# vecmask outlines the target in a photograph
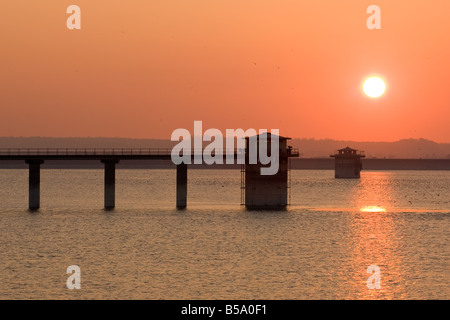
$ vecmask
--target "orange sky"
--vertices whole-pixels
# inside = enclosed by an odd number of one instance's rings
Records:
[[[444,0],[309,0],[185,0],[126,0],[13,0],[0,3],[0,45],[0,136],[89,136],[151,138],[169,139],[174,128],[192,129],[194,120],[203,120],[205,128],[279,128],[282,136],[383,141],[392,141],[404,138],[424,138],[450,143],[450,1]],[[388,83],[388,91],[383,98],[375,100],[364,97],[361,88],[364,77],[374,73],[382,75]],[[66,8],[72,4],[80,5],[82,12],[82,31],[71,31],[66,28]],[[380,5],[382,12],[382,29],[370,31],[366,26],[366,8],[372,4]]]

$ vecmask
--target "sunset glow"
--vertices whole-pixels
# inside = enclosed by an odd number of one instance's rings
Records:
[[[57,6],[52,0],[30,1],[4,1],[0,29],[5,30],[0,55],[3,63],[1,76],[3,114],[0,120],[0,136],[115,137],[169,139],[173,129],[189,127],[195,120],[201,120],[209,127],[224,130],[228,128],[280,128],[280,134],[296,138],[307,138],[364,141],[392,141],[423,138],[439,142],[450,142],[448,75],[450,68],[450,44],[448,40],[450,1],[431,2],[418,0],[420,4],[407,5],[403,2],[382,0],[376,3],[382,10],[382,29],[369,30],[366,24],[368,3],[349,1],[291,1],[281,4],[275,1],[252,2],[242,1],[112,1],[76,1],[81,9],[82,30],[69,30],[66,26],[66,9],[72,2]],[[386,84],[386,91],[378,98],[370,98],[376,88],[371,88],[368,96],[364,93],[363,82],[373,76],[379,76]]]
[[[446,300],[450,299],[448,233],[450,229],[450,0],[311,1],[237,0],[92,1],[18,0],[2,2],[0,66],[0,250],[0,298],[9,300],[151,300],[151,313],[170,318],[266,317],[283,319],[292,315],[307,315],[303,301],[382,300]]]

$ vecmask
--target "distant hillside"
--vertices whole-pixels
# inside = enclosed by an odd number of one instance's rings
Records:
[[[294,139],[289,142],[294,147],[299,148],[300,152],[304,158],[314,158],[327,157],[336,150],[348,146],[361,150],[364,150],[368,158],[413,159],[423,158],[424,159],[450,159],[450,143],[438,143],[423,139],[408,139],[395,142],[368,142],[340,141],[328,139],[323,140],[307,139]],[[150,139],[108,138],[89,137],[85,138],[60,138],[38,137],[0,137],[0,148],[171,148],[175,143],[168,140]]]
[[[298,147],[302,156],[307,158],[320,157],[328,157],[335,150],[348,146],[355,149],[363,150],[368,158],[386,158],[409,159],[427,158],[428,159],[450,159],[450,143],[437,143],[429,140],[421,139],[407,139],[394,142],[365,142],[343,141],[339,141],[327,139],[326,140],[304,139],[294,139],[290,142],[293,146]]]

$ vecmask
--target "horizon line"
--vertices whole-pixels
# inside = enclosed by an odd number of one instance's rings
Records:
[[[171,141],[170,139],[156,138],[142,138],[124,137],[116,136],[112,137],[104,136],[66,136],[62,137],[50,136],[0,136],[0,139],[7,138],[15,138],[30,139],[34,138],[47,139],[117,139],[140,140],[150,140]],[[438,144],[450,144],[450,142],[440,142],[426,138],[403,138],[398,140],[388,141],[383,140],[379,141],[362,141],[347,139],[320,138],[307,137],[298,137],[290,139],[294,140],[304,140],[327,141],[345,142],[366,143],[394,143],[398,142],[411,140],[418,141],[422,140]]]

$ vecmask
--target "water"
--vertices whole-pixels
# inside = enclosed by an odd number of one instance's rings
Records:
[[[0,298],[6,299],[290,299],[450,299],[449,265],[450,193],[450,171],[434,171],[363,172],[360,180],[335,180],[333,171],[292,171],[291,206],[284,212],[248,212],[240,206],[240,170],[190,170],[188,184],[188,210],[175,211],[175,170],[117,170],[116,211],[103,211],[103,170],[41,170],[41,210],[33,213],[27,211],[28,174],[27,170],[0,170]],[[81,269],[81,290],[68,290],[66,268],[77,264]],[[381,289],[369,290],[366,285],[369,275],[366,271],[370,265],[378,265],[381,271]]]

